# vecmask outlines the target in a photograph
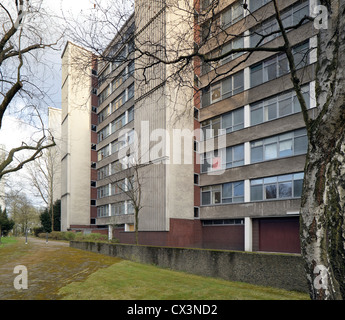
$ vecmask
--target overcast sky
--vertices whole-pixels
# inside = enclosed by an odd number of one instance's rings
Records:
[[[65,41],[64,42],[60,50],[56,51],[45,51],[43,58],[45,66],[49,71],[42,80],[49,93],[48,97],[42,102],[43,108],[46,109],[50,106],[57,108],[61,108],[61,56]],[[4,119],[2,127],[0,131],[0,145],[5,146],[5,149],[8,150],[21,145],[23,141],[28,143],[36,130],[22,121],[16,119],[15,116],[7,112]],[[57,16],[62,16],[62,11],[67,18],[72,16],[74,19],[78,19],[81,11],[86,12],[94,7],[94,1],[90,0],[44,0],[44,4]],[[25,168],[16,173],[6,177],[8,180],[13,181],[12,185],[18,185],[19,180],[22,188],[23,181],[22,176],[27,174]],[[27,192],[30,198],[29,191],[31,188],[28,186],[24,186],[24,192]],[[35,204],[40,206],[40,201],[36,199]],[[40,68],[40,64],[37,64],[37,68]],[[0,146],[1,150],[4,147]]]

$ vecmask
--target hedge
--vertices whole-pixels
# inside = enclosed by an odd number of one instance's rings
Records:
[[[57,240],[64,240],[69,241],[73,240],[80,241],[106,241],[109,239],[106,235],[98,233],[83,234],[82,232],[75,232],[67,231],[63,232],[59,231],[52,231],[52,232],[48,234],[48,239]],[[39,233],[38,236],[40,238],[46,238],[47,234],[47,233]]]

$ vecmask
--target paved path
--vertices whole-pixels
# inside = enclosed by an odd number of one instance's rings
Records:
[[[25,244],[25,238],[20,238],[18,242],[14,244],[8,244],[0,248],[0,300],[49,300],[62,298],[58,294],[59,289],[69,283],[75,281],[83,281],[88,276],[100,268],[107,267],[122,260],[119,259],[77,249],[70,248],[68,242],[52,241],[49,240],[47,244],[44,239],[32,238],[28,238],[28,244]],[[18,290],[14,288],[14,280],[19,274],[14,274],[14,268],[19,265],[26,266],[28,273],[28,289],[22,289]]]

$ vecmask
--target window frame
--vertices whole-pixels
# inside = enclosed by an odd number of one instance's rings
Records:
[[[289,90],[256,102],[250,105],[250,126],[258,125],[263,123],[281,118],[287,116],[297,113],[301,111],[297,97],[297,96],[294,90]],[[292,108],[292,113],[284,115],[280,115],[279,110],[279,102],[283,100],[284,95],[290,95],[291,104]],[[309,83],[301,86],[302,93],[304,97],[307,104],[309,110],[311,106],[310,101],[310,89]],[[269,113],[268,110],[268,106],[273,106],[273,104],[275,105],[274,110],[275,108],[275,117],[268,118]],[[257,115],[260,119],[253,124],[253,110],[257,111]],[[295,103],[297,98],[298,108]]]
[[[297,173],[285,174],[276,176],[253,179],[250,180],[250,202],[259,202],[264,201],[281,200],[296,199],[301,198],[301,195],[296,195],[295,190],[297,186],[295,184],[302,182],[302,186],[303,186],[304,172],[299,172]],[[279,186],[285,183],[291,183],[291,197],[280,197]],[[267,186],[275,187],[275,191],[276,197],[267,198],[266,187]],[[253,187],[261,187],[261,199],[253,199]],[[291,180],[287,179],[278,181],[288,176],[291,176]],[[302,190],[303,187],[301,187],[301,192]]]
[[[245,196],[244,180],[243,180],[231,182],[215,185],[209,186],[205,186],[200,188],[201,204],[201,206],[211,206],[231,204],[244,203]],[[229,199],[229,197],[224,197],[224,193],[223,189],[226,185],[230,187],[231,187],[231,199],[235,198],[240,201],[225,202],[223,199]],[[242,187],[243,192],[243,196],[235,196],[235,184],[240,184],[238,185]],[[209,203],[205,203],[204,200],[204,194],[209,194]]]
[[[306,154],[307,151],[295,153],[295,139],[304,137],[307,142],[307,130],[304,128],[302,128],[272,136],[261,139],[255,140],[250,142],[250,162],[251,164],[280,159],[288,157]],[[291,141],[291,154],[285,155],[280,155],[281,149],[281,145],[287,141]],[[273,146],[271,145],[275,145],[275,150],[277,156],[268,158],[266,153],[268,146]],[[261,160],[253,160],[253,149],[257,149],[257,150],[261,149]],[[304,134],[302,134],[302,129],[303,131]],[[290,138],[287,137],[290,135]],[[297,136],[297,132],[299,132]]]

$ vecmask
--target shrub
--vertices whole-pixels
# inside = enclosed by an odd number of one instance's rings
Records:
[[[83,234],[82,232],[74,232],[68,231],[64,232],[58,231],[53,231],[48,234],[48,238],[52,240],[65,240],[69,241],[73,240],[84,241],[107,241],[108,239],[107,235],[102,234],[98,233]],[[39,238],[46,238],[46,233],[41,231],[41,232],[36,233]],[[114,239],[112,242],[119,241]]]
[[[76,235],[76,233],[74,232],[73,232],[68,231],[64,232],[64,239],[70,241],[75,239]]]
[[[42,227],[36,227],[34,228],[33,229],[34,234],[37,238],[39,235],[39,234],[44,232],[44,228]]]
[[[86,234],[78,233],[75,238],[75,240],[86,241],[107,241],[108,239],[107,235],[102,234],[98,233],[94,233]]]
[[[41,232],[40,234],[39,232],[37,236],[40,238],[46,238],[46,233],[45,232]]]

